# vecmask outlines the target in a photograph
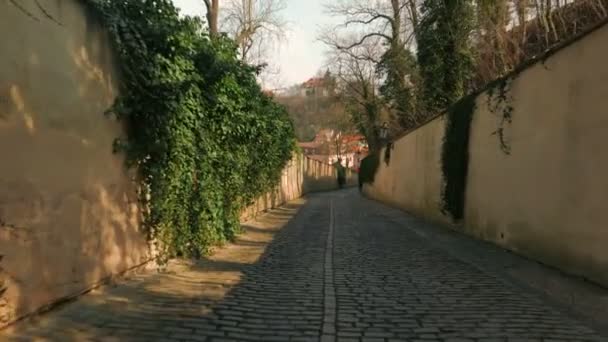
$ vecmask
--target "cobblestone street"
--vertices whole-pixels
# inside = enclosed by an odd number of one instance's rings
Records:
[[[9,328],[3,340],[97,341],[424,341],[608,341],[597,329],[532,290],[512,283],[483,263],[491,263],[491,251],[485,252],[478,264],[454,253],[465,245],[447,248],[408,215],[363,198],[354,189],[311,196],[274,211],[245,226],[245,233],[234,243],[217,250],[212,257],[197,262],[173,261],[164,273],[132,275],[112,286],[106,286],[41,317],[24,321]]]

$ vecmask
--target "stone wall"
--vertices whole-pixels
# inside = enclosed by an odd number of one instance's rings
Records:
[[[391,157],[388,166],[384,160],[384,151],[381,152],[380,163],[373,185],[365,185],[365,192],[368,196],[408,211],[414,214],[426,217],[439,222],[449,222],[448,218],[440,212],[441,202],[442,177],[441,166],[441,158],[443,135],[446,122],[445,117],[438,117],[423,127],[414,131],[395,142],[391,153]]]
[[[135,186],[125,169],[123,157],[112,153],[113,140],[123,134],[123,126],[103,115],[116,98],[118,73],[108,36],[95,16],[79,0],[53,0],[39,1],[46,14],[36,5],[36,0],[18,0],[19,8],[7,1],[0,1],[0,121],[0,274],[0,327],[65,298],[73,297],[88,290],[112,276],[149,263],[154,257],[141,226]],[[336,189],[334,167],[301,157],[294,158],[286,169],[280,186],[243,213],[244,219],[309,192]],[[349,184],[354,185],[357,179],[349,172]]]
[[[241,216],[241,220],[246,220],[251,218],[262,212],[279,206],[291,200],[301,197],[306,194],[315,192],[337,190],[338,188],[336,170],[334,166],[311,159],[300,154],[296,154],[283,171],[282,179],[276,189],[262,196],[251,206],[244,211]],[[346,186],[351,187],[356,186],[358,181],[356,173],[347,169],[347,182]]]
[[[33,0],[19,0],[22,10],[7,1],[0,1],[0,120],[0,281],[5,290],[0,297],[0,326],[57,300],[80,293],[107,277],[139,265],[150,259],[148,244],[140,229],[135,189],[124,169],[122,157],[112,154],[112,141],[121,134],[121,125],[105,117],[103,113],[112,104],[116,94],[117,73],[108,38],[97,20],[77,0],[49,0],[39,2],[54,19],[47,18]]]
[[[459,229],[476,237],[490,241],[531,258],[608,286],[608,231],[607,227],[608,196],[608,154],[605,150],[608,131],[608,63],[608,25],[604,25],[519,73],[509,84],[500,108],[491,110],[490,105],[496,100],[489,101],[487,91],[477,96],[471,129],[466,197],[465,217]],[[443,222],[451,221],[441,211],[440,193],[443,182],[440,157],[446,119],[440,117],[396,141],[389,166],[382,163],[373,184],[364,186],[369,196],[430,219]],[[505,104],[513,107],[512,123],[500,124]],[[510,154],[504,152],[496,132],[501,126],[504,130],[504,142]]]

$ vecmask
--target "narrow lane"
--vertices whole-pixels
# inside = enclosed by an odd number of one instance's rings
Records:
[[[6,340],[79,341],[370,341],[608,341],[592,329],[532,292],[510,284],[500,277],[464,261],[420,234],[417,221],[405,214],[361,197],[354,189],[310,196],[304,206],[274,212],[264,216],[258,224],[249,225],[246,232],[235,243],[208,260],[185,267],[172,268],[168,272],[137,277],[96,295],[88,295],[74,303],[44,316],[37,322],[22,322],[12,328],[13,334],[5,335]]]

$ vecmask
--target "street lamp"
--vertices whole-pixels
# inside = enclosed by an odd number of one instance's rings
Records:
[[[392,143],[389,141],[388,136],[388,123],[384,122],[380,128],[379,135],[380,140],[381,144],[381,147],[385,147],[384,155],[384,159],[387,166],[389,165],[391,151],[393,147]]]

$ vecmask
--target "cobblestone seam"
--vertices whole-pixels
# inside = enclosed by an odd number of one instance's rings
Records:
[[[330,215],[328,235],[326,245],[325,253],[324,276],[324,316],[322,330],[321,342],[332,342],[336,341],[336,312],[337,308],[333,269],[333,253],[334,225],[335,217],[334,212],[333,201],[330,199],[329,203]]]

